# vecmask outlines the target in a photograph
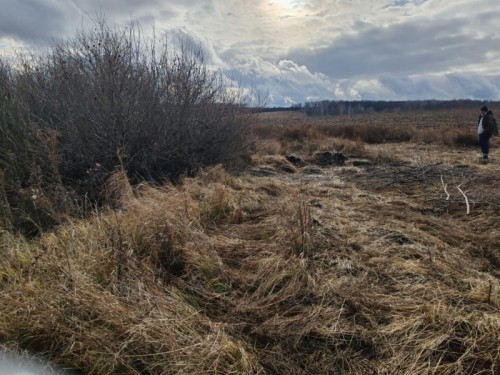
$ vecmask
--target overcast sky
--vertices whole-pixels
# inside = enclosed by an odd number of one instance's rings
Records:
[[[363,99],[392,100],[465,98],[491,100],[500,100],[500,0],[141,0],[0,0],[0,53],[8,54],[20,47],[31,49],[49,45],[53,39],[71,37],[76,29],[85,25],[99,13],[104,13],[109,23],[123,24],[131,20],[139,21],[145,33],[151,31],[153,23],[157,34],[177,35],[182,34],[203,45],[208,61],[230,77],[269,93],[269,105],[288,105],[312,100],[333,99]]]

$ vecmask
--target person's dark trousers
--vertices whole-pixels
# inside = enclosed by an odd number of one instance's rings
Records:
[[[483,133],[481,134],[479,134],[479,141],[482,152],[484,157],[487,158],[487,156],[489,153],[489,149],[490,145],[489,140],[490,140],[491,134]]]

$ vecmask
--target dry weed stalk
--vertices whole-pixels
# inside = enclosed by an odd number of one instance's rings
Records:
[[[123,208],[133,197],[133,189],[129,181],[129,179],[123,163],[123,150],[118,150],[117,155],[120,165],[118,169],[110,174],[105,181],[104,188],[101,194],[103,195],[106,203],[115,209]]]
[[[305,187],[301,186],[295,193],[291,194],[290,199],[292,200],[291,205],[287,202],[285,203],[286,207],[283,208],[282,215],[285,218],[290,217],[285,225],[285,231],[287,234],[287,240],[291,241],[292,253],[299,257],[307,259],[312,258],[312,241],[313,231],[311,210],[307,196],[305,192]]]
[[[307,199],[306,199],[305,195],[302,190],[298,195],[296,202],[296,208],[297,212],[300,231],[300,249],[301,251],[300,256],[306,258],[310,258],[312,254],[311,244],[312,228],[312,221],[311,210]]]

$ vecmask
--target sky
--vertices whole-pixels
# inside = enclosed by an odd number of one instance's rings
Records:
[[[48,46],[55,40],[70,38],[78,28],[85,28],[101,13],[110,24],[122,25],[136,20],[145,33],[170,36],[181,35],[203,46],[207,64],[221,71],[225,76],[266,96],[268,106],[285,106],[317,100],[382,100],[459,99],[500,100],[500,0],[140,0],[0,0],[0,55],[8,55],[21,48],[31,50]]]

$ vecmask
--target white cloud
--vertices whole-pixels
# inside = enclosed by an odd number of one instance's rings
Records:
[[[76,27],[85,24],[102,12],[110,22],[124,23],[133,19],[140,21],[147,34],[154,22],[157,34],[180,35],[202,44],[208,62],[222,69],[228,76],[269,90],[276,105],[305,101],[309,98],[328,99],[351,99],[362,98],[393,99],[425,98],[448,99],[461,97],[499,99],[500,53],[500,30],[497,26],[500,10],[496,0],[289,0],[225,0],[177,0],[173,1],[147,0],[139,2],[134,0],[85,1],[67,0],[2,0],[0,4],[0,50],[6,50],[21,43],[32,47],[47,44],[51,39],[70,36]]]

